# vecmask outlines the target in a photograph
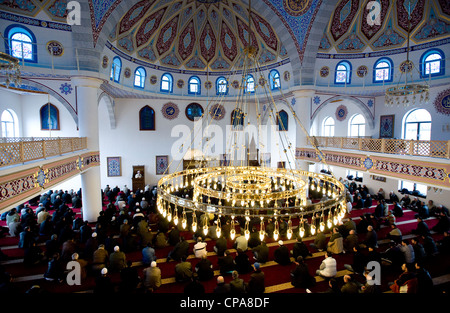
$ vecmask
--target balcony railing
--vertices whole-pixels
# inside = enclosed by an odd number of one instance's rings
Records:
[[[86,137],[53,138],[20,137],[22,138],[0,138],[0,167],[24,163],[25,162],[36,160],[82,150],[87,148],[87,141]]]
[[[450,158],[450,140],[446,141],[426,140],[414,140],[392,139],[386,139],[384,138],[378,139],[363,137],[318,137],[313,137],[315,140],[315,144],[319,147],[324,147],[344,149],[365,151],[401,155],[405,155],[429,157],[442,158]]]

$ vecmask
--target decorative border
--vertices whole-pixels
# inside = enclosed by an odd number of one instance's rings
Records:
[[[89,152],[84,154],[67,158],[59,161],[53,162],[0,177],[0,206],[3,208],[22,202],[31,197],[42,193],[42,190],[49,188],[92,167],[100,165],[100,157],[99,152]]]
[[[177,118],[179,114],[179,109],[177,105],[177,104],[170,102],[165,104],[164,104],[161,110],[162,113],[165,118],[169,120],[172,120]]]
[[[337,107],[335,115],[337,120],[342,121],[344,121],[346,119],[348,112],[348,110],[346,106],[345,105],[341,105]]]
[[[56,30],[67,31],[71,32],[72,31],[72,27],[68,24],[67,23],[51,22],[37,19],[29,17],[26,17],[18,15],[12,13],[8,13],[3,11],[0,11],[0,19],[6,20],[27,25],[39,27],[52,29]]]
[[[450,89],[446,89],[438,94],[435,100],[434,105],[437,112],[446,115],[450,115]]]

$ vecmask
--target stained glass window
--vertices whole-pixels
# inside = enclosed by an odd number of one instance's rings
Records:
[[[351,64],[346,61],[342,61],[336,66],[335,77],[335,83],[338,84],[348,84],[350,83],[351,73]]]
[[[189,120],[194,121],[198,118],[203,116],[203,108],[200,104],[196,103],[190,103],[186,108],[186,113],[185,111],[186,116]]]
[[[56,106],[50,103],[47,103],[41,107],[40,112],[41,126],[41,130],[58,130],[60,129],[59,120],[59,111]]]
[[[382,58],[384,59],[380,59],[375,63],[374,72],[374,82],[388,82],[392,81],[392,61],[386,58]]]
[[[421,70],[422,77],[426,77],[443,75],[445,71],[445,63],[444,54],[441,50],[437,49],[433,49],[427,51],[422,55],[421,62],[422,63]]]
[[[152,130],[150,131],[155,130],[155,112],[151,107],[147,106],[146,106],[141,109],[139,113],[140,125],[140,129],[141,131]]]
[[[12,56],[16,57],[16,58],[28,60],[32,60],[33,56],[33,50],[32,39],[27,35],[23,33],[15,33],[11,38],[11,42]]]
[[[219,77],[216,81],[216,93],[219,94],[226,95],[228,92],[228,84],[227,80],[223,77]]]
[[[281,131],[288,131],[288,126],[289,118],[287,112],[286,112],[283,110],[278,113],[277,120],[278,130]],[[280,122],[281,120],[281,124]]]

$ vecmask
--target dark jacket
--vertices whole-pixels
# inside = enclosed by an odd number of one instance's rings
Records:
[[[274,251],[274,261],[281,265],[287,265],[291,263],[289,251],[287,247],[283,245],[279,247]]]
[[[248,293],[264,293],[265,289],[265,277],[264,273],[260,270],[256,270],[255,272],[251,274],[248,284]]]

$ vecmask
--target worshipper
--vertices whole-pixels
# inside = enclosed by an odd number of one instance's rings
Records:
[[[348,275],[344,275],[343,281],[344,279],[344,284],[341,288],[341,293],[344,294],[355,294],[359,293],[359,289],[360,291],[358,284],[353,280],[351,276],[347,274]]]
[[[341,234],[339,232],[337,227],[334,227],[332,231],[332,235],[329,240],[327,244],[327,251],[332,252],[330,253],[338,254],[343,253],[344,249],[343,242],[343,238]]]
[[[223,234],[216,240],[216,242],[213,248],[216,253],[219,257],[223,256],[227,248],[227,241]]]
[[[414,263],[415,259],[414,249],[412,245],[406,240],[402,240],[400,246],[399,245],[399,250],[403,253],[404,257],[404,262],[408,265],[410,265]]]
[[[262,272],[260,268],[260,264],[256,261],[253,265],[254,271],[250,276],[250,278],[247,284],[248,288],[247,289],[248,293],[252,294],[257,293],[264,293],[265,289],[265,277],[264,272]]]
[[[391,224],[393,225],[390,225],[391,230],[390,231],[386,236],[386,238],[391,240],[395,242],[396,243],[400,243],[402,240],[402,233],[400,229],[398,228],[396,224]]]
[[[388,202],[391,203],[398,202],[399,200],[398,196],[392,191],[391,190],[389,194],[389,198]]]
[[[434,284],[430,274],[423,266],[422,262],[415,262],[415,272],[417,280],[417,293],[422,294],[431,294],[433,291]]]
[[[184,282],[190,280],[194,274],[192,270],[192,264],[186,260],[186,256],[182,256],[179,263],[175,266],[175,278],[177,282]],[[197,280],[198,276],[195,272]]]
[[[169,253],[167,259],[167,261],[173,260],[177,261],[181,261],[182,257],[187,257],[189,253],[189,243],[185,240],[184,236],[181,236],[179,241]]]
[[[221,275],[225,276],[225,275],[229,274],[236,269],[236,264],[229,250],[226,250],[223,256],[218,258],[218,264]]]
[[[355,230],[350,230],[348,235],[344,240],[344,250],[347,252],[351,252],[356,245],[358,245],[359,241],[359,238]]]
[[[309,244],[311,245],[310,246],[321,252],[325,250],[327,246],[327,239],[324,232],[320,231],[319,227],[318,229],[317,227],[317,234],[314,239],[314,242]]]
[[[207,243],[202,240],[202,237],[198,237],[197,239],[197,243],[194,245],[193,250],[195,257],[201,259],[204,255],[206,258],[207,254],[207,250],[206,249]]]
[[[225,283],[224,278],[223,276],[218,276],[217,280],[217,284],[213,292],[215,294],[225,294],[230,293],[231,290],[230,285]]]
[[[143,265],[148,266],[150,265],[152,261],[156,261],[155,249],[153,248],[151,243],[147,243],[147,246],[142,249],[142,259]]]
[[[372,281],[374,279],[369,270],[367,270],[364,272],[364,276],[366,279],[366,283],[362,286],[361,287],[361,293],[368,294],[380,294],[381,292],[379,285]]]
[[[284,244],[282,240],[279,240],[278,243],[279,246],[278,247],[274,252],[274,261],[281,265],[287,265],[291,264],[290,253],[288,249]]]
[[[403,271],[400,275],[394,282],[390,284],[390,289],[395,293],[417,293],[417,280],[416,275],[411,269],[412,266],[405,263],[401,266]]]
[[[97,276],[95,280],[95,286],[93,292],[95,294],[111,294],[115,292],[115,289],[110,277],[108,274],[108,272],[107,268],[102,268],[104,269],[101,269],[100,275]]]
[[[237,249],[237,253],[234,260],[236,269],[239,273],[240,274],[244,274],[248,273],[253,270],[248,256],[246,252],[242,251],[241,249]]]
[[[367,228],[366,239],[365,237],[364,244],[369,247],[372,247],[377,248],[378,246],[377,234],[373,228],[373,226],[369,225]]]
[[[337,264],[336,260],[332,257],[332,253],[327,251],[325,255],[325,259],[322,262],[320,266],[316,271],[316,275],[318,275],[327,278],[331,278],[336,276],[337,272],[336,266]]]
[[[423,220],[421,216],[417,215],[416,214],[416,218],[418,222],[416,228],[411,231],[411,233],[420,236],[428,236],[430,233],[430,231],[427,223]]]
[[[164,232],[160,230],[159,230],[155,237],[154,236],[154,241],[153,245],[155,249],[160,249],[164,248],[168,246],[167,239]]]
[[[55,253],[51,259],[49,259],[48,266],[48,267],[44,274],[44,278],[49,281],[56,281],[59,283],[63,282],[64,276],[65,278],[64,271],[64,267],[60,259],[60,257],[59,253]]]
[[[432,230],[439,234],[442,234],[450,229],[450,217],[448,216],[443,212],[437,212],[435,216],[438,218],[438,221],[436,225],[432,227]]]
[[[53,259],[54,254],[57,253],[59,254],[60,248],[60,243],[59,243],[57,234],[53,234],[45,243],[45,256],[49,261],[52,257]]]
[[[244,231],[245,230],[241,229],[241,235],[236,237],[234,245],[235,250],[240,249],[245,252],[248,248],[248,242],[244,235]]]
[[[114,248],[114,252],[110,254],[109,265],[108,269],[112,272],[119,272],[124,268],[125,268],[127,263],[126,261],[126,257],[125,253],[121,251],[119,246],[115,246]]]
[[[403,210],[401,206],[398,202],[399,201],[394,200],[393,202],[393,206],[392,211],[393,215],[398,218],[398,217],[402,217],[404,213],[403,214]]]
[[[344,267],[348,270],[357,274],[360,274],[364,272],[365,267],[367,264],[366,256],[362,253],[361,248],[358,244],[353,247],[353,262],[350,266],[350,264],[344,264]]]
[[[438,251],[436,243],[430,235],[423,235],[421,236],[422,240],[424,249],[427,256],[428,257],[434,256],[438,254],[439,251]]]
[[[87,268],[88,262],[80,257],[78,253],[75,252],[72,256],[72,261],[74,261],[78,262],[79,265],[81,282],[85,281],[87,276]]]
[[[294,287],[299,288],[310,288],[314,286],[316,282],[314,277],[310,275],[309,271],[308,266],[304,261],[304,259],[301,255],[297,256],[297,257],[295,262],[296,266],[294,270],[292,270],[290,274],[291,278],[291,283]]]
[[[239,278],[239,274],[236,270],[232,272],[232,279],[229,284],[230,286],[230,291],[231,293],[240,294],[246,293],[246,285],[243,279]]]
[[[200,261],[196,264],[195,269],[196,272],[200,281],[206,281],[212,279],[214,276],[213,266],[211,262],[207,257],[205,253],[203,256],[202,254]]]
[[[151,293],[158,289],[161,285],[161,270],[157,265],[156,261],[152,261],[150,267],[145,268],[143,272],[143,285],[145,289],[146,292],[150,292]]]
[[[255,261],[261,264],[261,263],[265,263],[268,261],[269,255],[269,249],[265,241],[262,241],[261,244],[256,247],[255,246],[252,250],[254,257]]]
[[[423,246],[419,241],[418,238],[411,238],[411,244],[414,250],[415,262],[421,262],[425,260],[426,254],[425,250]]]
[[[107,267],[108,266],[109,256],[109,252],[105,249],[105,245],[103,244],[99,244],[98,249],[94,251],[92,261],[91,267],[93,272],[95,273],[99,273],[102,269]]]
[[[446,255],[450,253],[450,236],[449,232],[444,232],[443,234],[443,238],[437,242],[438,251],[442,254]]]
[[[298,256],[302,256],[303,259],[309,256],[312,256],[312,254],[307,247],[300,236],[298,236],[297,239],[296,243],[294,244],[293,249],[291,252],[291,253],[294,258],[294,260],[297,260]]]

